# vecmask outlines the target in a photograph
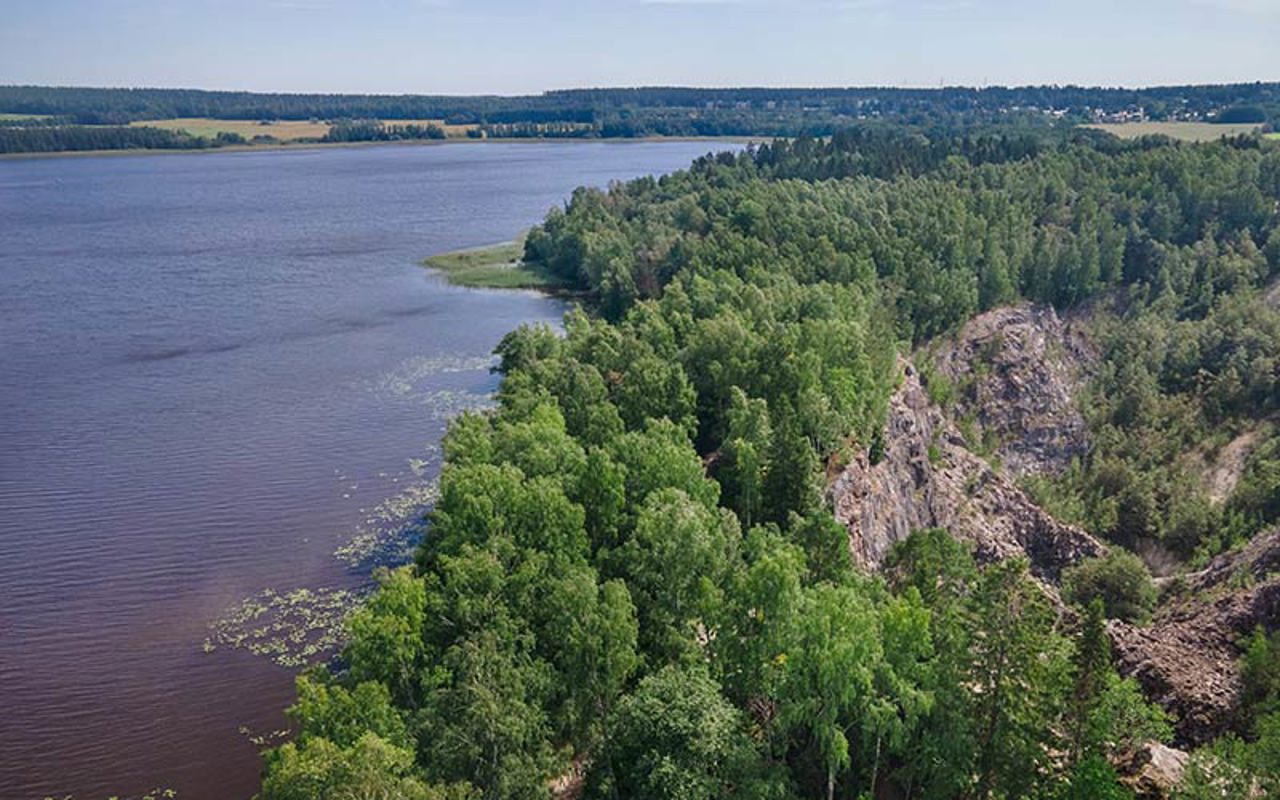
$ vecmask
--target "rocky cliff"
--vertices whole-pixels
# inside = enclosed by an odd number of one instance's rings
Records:
[[[954,398],[949,413],[956,420],[969,420],[974,426],[973,434],[988,442],[1006,471],[1016,477],[1061,471],[1087,450],[1086,423],[1076,403],[1097,357],[1076,317],[1064,322],[1050,306],[1019,305],[990,311],[971,320],[956,336],[936,344],[930,357],[935,370],[953,385]]]
[[[1022,555],[1052,595],[1064,567],[1103,552],[1104,545],[1080,529],[1054,519],[1017,486],[1014,477],[1057,471],[1088,449],[1086,427],[1076,404],[1094,359],[1079,322],[1062,322],[1051,310],[1023,305],[990,312],[971,321],[955,338],[919,355],[950,383],[953,397],[947,411],[932,403],[914,363],[901,360],[902,382],[891,399],[883,436],[883,457],[873,464],[867,451],[855,457],[828,485],[836,518],[849,529],[849,547],[857,564],[877,569],[892,546],[918,528],[941,527],[973,545],[981,563]],[[1153,623],[1145,628],[1112,622],[1110,629],[1120,672],[1136,677],[1150,696],[1176,715],[1179,744],[1204,743],[1233,724],[1240,689],[1237,640],[1256,626],[1280,627],[1280,534],[1280,529],[1257,539],[1243,552],[1222,556],[1203,571],[1186,577],[1178,590],[1169,589]],[[961,427],[987,439],[990,458],[977,456],[978,444],[965,440]]]
[[[1081,530],[1055,520],[1035,504],[1003,471],[998,471],[968,449],[958,429],[937,406],[931,404],[913,364],[903,360],[901,386],[891,399],[883,436],[884,456],[878,463],[871,464],[868,453],[859,454],[838,476],[829,489],[836,518],[849,529],[851,551],[857,564],[877,569],[893,544],[918,529],[934,527],[948,528],[953,536],[972,543],[980,563],[1021,555],[1028,557],[1033,574],[1055,585],[1063,568],[1083,558],[1102,553],[1102,544]]]
[[[1217,557],[1206,570],[1187,576],[1169,589],[1152,623],[1144,628],[1113,620],[1109,627],[1117,660],[1122,673],[1136,677],[1151,698],[1178,714],[1176,732],[1180,744],[1203,744],[1235,724],[1240,690],[1238,642],[1258,626],[1273,630],[1280,626],[1280,528],[1256,537],[1244,550]]]

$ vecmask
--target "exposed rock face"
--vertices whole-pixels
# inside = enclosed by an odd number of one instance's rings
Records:
[[[1258,536],[1243,550],[1216,558],[1207,569],[1186,577],[1184,586],[1160,607],[1151,626],[1140,628],[1117,621],[1108,624],[1120,672],[1135,677],[1150,697],[1177,715],[1176,735],[1180,744],[1200,744],[1227,730],[1236,720],[1240,690],[1238,641],[1259,625],[1270,631],[1280,627],[1280,528]]]
[[[1014,477],[1062,471],[1087,449],[1086,425],[1076,402],[1097,356],[1076,321],[1064,323],[1051,307],[1022,304],[988,312],[969,321],[955,338],[941,343],[933,355],[935,368],[957,388],[953,418],[974,420],[982,437],[995,441],[994,453]]]
[[[858,565],[877,569],[894,543],[906,538],[914,529],[945,527],[957,538],[974,544],[976,558],[984,563],[1020,555],[1028,556],[1033,574],[1054,585],[1064,567],[1103,551],[1102,545],[1080,529],[1056,521],[1036,505],[1012,480],[966,449],[962,435],[940,410],[931,404],[912,363],[902,361],[903,382],[891,400],[884,436],[884,458],[873,466],[865,452],[848,465],[829,488],[836,518],[850,530],[850,548]]]
[[[953,418],[931,403],[913,364],[903,360],[903,381],[891,399],[883,436],[884,457],[874,466],[864,452],[833,479],[829,491],[836,518],[847,527],[854,561],[865,568],[878,569],[892,546],[918,528],[941,527],[973,545],[980,563],[1026,555],[1033,573],[1053,595],[1063,568],[1103,552],[1105,546],[1082,530],[1053,519],[1018,488],[1010,474],[1027,475],[1060,470],[1087,448],[1084,422],[1075,403],[1093,362],[1092,352],[1072,323],[1063,324],[1051,310],[1024,305],[991,312],[972,321],[955,340],[939,346],[932,355],[935,368],[962,389]],[[1260,624],[1270,631],[1280,627],[1280,533],[1280,528],[1257,538],[1242,552],[1220,557],[1165,600],[1151,625],[1141,628],[1117,621],[1108,624],[1120,672],[1137,678],[1149,697],[1177,715],[1177,744],[1194,745],[1208,741],[1236,723],[1240,688],[1238,640]],[[1178,751],[1154,746],[1143,751],[1128,773],[1139,796],[1164,797],[1182,763]],[[996,470],[970,450],[954,420],[968,417],[1000,441],[995,450],[1004,466]]]
[[[1150,742],[1128,756],[1123,762],[1116,765],[1121,781],[1141,800],[1166,800],[1183,777],[1188,757],[1186,752],[1155,742]]]

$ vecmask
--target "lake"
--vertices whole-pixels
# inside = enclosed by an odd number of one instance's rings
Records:
[[[11,798],[134,796],[154,787],[175,789],[182,800],[246,798],[256,790],[262,743],[278,742],[297,664],[323,656],[328,631],[379,562],[393,561],[431,492],[441,435],[451,414],[485,404],[496,384],[489,355],[504,333],[524,322],[558,323],[564,304],[533,293],[459,290],[416,265],[427,254],[511,239],[579,185],[672,171],[717,146],[704,142],[533,143],[337,148],[289,151],[0,161],[0,797]]]

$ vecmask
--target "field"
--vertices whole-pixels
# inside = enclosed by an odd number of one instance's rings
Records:
[[[221,132],[236,133],[249,140],[256,136],[267,135],[283,141],[293,141],[301,139],[319,139],[329,131],[330,126],[323,122],[301,121],[273,121],[266,125],[254,120],[221,120],[206,118],[176,118],[173,119],[137,121],[129,124],[136,126],[154,127],[186,132],[194,136],[212,138]]]
[[[1127,123],[1086,125],[1081,127],[1104,131],[1124,139],[1130,139],[1151,135],[1163,135],[1177,140],[1193,142],[1213,141],[1225,136],[1233,136],[1252,133],[1261,126],[1256,124],[1216,124],[1200,122],[1135,122]]]
[[[191,135],[212,138],[220,132],[236,133],[248,140],[260,135],[269,135],[281,141],[295,141],[303,139],[319,139],[329,132],[330,126],[327,122],[283,120],[271,121],[267,124],[254,120],[224,120],[208,118],[177,118],[171,119],[139,121],[130,124],[136,126],[146,126],[185,131]],[[444,128],[449,137],[463,137],[471,126],[461,125],[444,125],[441,120],[413,119],[409,120],[382,120],[386,125],[422,125],[435,124]]]
[[[423,261],[423,265],[443,273],[449,282],[456,285],[474,288],[559,290],[566,288],[563,281],[541,269],[525,264],[521,259],[524,249],[522,237],[516,241],[480,248],[459,251],[432,256]]]
[[[1271,140],[1280,141],[1280,132],[1272,132],[1274,133],[1265,134],[1265,138]]]
[[[36,114],[14,113],[0,113],[0,121],[30,120],[37,119],[47,119],[50,115]]]

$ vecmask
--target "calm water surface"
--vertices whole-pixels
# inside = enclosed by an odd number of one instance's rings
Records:
[[[425,254],[503,240],[537,220],[575,186],[675,170],[710,148],[706,143],[570,144],[358,148],[264,153],[0,161],[0,797],[16,800],[54,795],[96,800],[170,786],[185,800],[245,798],[256,789],[260,749],[247,737],[280,729],[292,691],[292,670],[225,643],[206,653],[211,624],[261,590],[339,590],[364,584],[368,571],[347,566],[333,553],[355,537],[393,530],[434,475],[433,451],[449,414],[481,401],[494,386],[486,357],[504,333],[524,321],[559,321],[562,304],[531,293],[457,290],[415,265]]]

